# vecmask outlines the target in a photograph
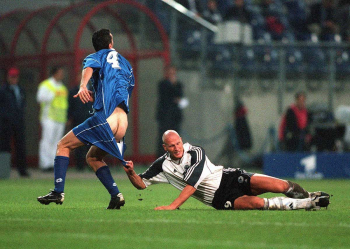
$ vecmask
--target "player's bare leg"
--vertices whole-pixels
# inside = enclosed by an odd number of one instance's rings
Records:
[[[95,146],[91,146],[91,147],[87,154],[86,159],[89,166],[94,170],[96,175],[111,195],[111,199],[109,205],[106,209],[118,209],[125,204],[125,200],[122,194],[119,190],[114,180],[108,167],[103,159],[108,153],[99,148]]]
[[[55,189],[48,194],[43,196],[40,196],[36,199],[41,203],[47,205],[53,202],[57,204],[62,204],[64,200],[64,188],[66,173],[68,168],[69,162],[69,155],[72,150],[76,148],[84,145],[74,134],[71,130],[63,137],[57,145],[56,157],[55,158],[54,167]]]
[[[259,195],[267,192],[278,193],[282,193],[286,195],[287,197],[301,199],[310,197],[310,194],[298,184],[290,181],[284,180],[269,176],[261,174],[254,174],[251,178],[250,182],[251,186],[251,190],[254,195]]]
[[[92,145],[94,146],[91,146],[86,156],[86,161],[87,163],[93,170],[95,172],[100,168],[104,166],[106,166],[106,164],[103,159],[108,153],[107,153],[96,146]]]
[[[311,198],[310,193],[305,190],[299,185],[290,181],[288,181],[265,175],[261,174],[254,174],[250,180],[251,190],[254,195],[258,195],[269,192],[274,193],[284,193],[287,197],[262,198],[254,196],[245,196],[236,199],[234,205],[234,209],[252,209],[285,210],[304,209],[309,210],[313,209],[316,210],[329,205],[329,196],[316,195]]]
[[[237,210],[248,210],[259,209],[263,209],[264,207],[264,199],[256,196],[244,196],[237,198],[234,202],[234,209]]]
[[[250,180],[251,190],[254,195],[259,195],[267,192],[278,193],[284,193],[288,190],[289,186],[288,182],[277,178],[261,174],[254,174],[251,178]]]
[[[69,157],[71,151],[79,147],[84,146],[84,142],[83,144],[74,134],[72,130],[71,130],[61,139],[57,145],[56,156],[62,156]]]

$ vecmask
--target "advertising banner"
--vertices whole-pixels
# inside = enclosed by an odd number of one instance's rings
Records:
[[[350,178],[350,153],[268,153],[264,155],[264,164],[263,169],[265,174],[276,177],[286,178],[309,179],[336,178]]]

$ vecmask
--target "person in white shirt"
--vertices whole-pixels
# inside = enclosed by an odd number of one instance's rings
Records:
[[[39,145],[39,166],[42,171],[53,171],[53,164],[56,153],[56,146],[63,135],[65,128],[65,124],[67,120],[68,98],[68,91],[66,87],[62,82],[64,75],[64,68],[56,65],[51,71],[51,77],[40,83],[38,89],[36,98],[41,107],[40,114],[40,121],[42,130],[41,135],[41,139]]]
[[[299,209],[316,210],[329,205],[330,195],[320,191],[309,193],[296,183],[260,174],[250,173],[238,168],[236,169],[232,168],[226,169],[222,166],[216,166],[208,159],[203,148],[187,143],[183,144],[182,139],[176,131],[172,130],[167,130],[163,136],[163,146],[166,153],[155,161],[144,173],[138,175],[134,170],[134,166],[132,161],[127,161],[126,165],[124,169],[133,185],[138,189],[144,189],[152,184],[161,183],[169,183],[181,191],[180,195],[169,205],[156,207],[155,210],[173,210],[177,209],[191,196],[192,196],[205,204],[216,209],[241,210],[255,209],[272,210],[294,210]],[[280,193],[284,194],[288,197],[261,198],[256,196],[267,192]]]

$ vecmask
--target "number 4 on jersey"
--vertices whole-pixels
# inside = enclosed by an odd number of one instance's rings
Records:
[[[120,69],[120,66],[118,60],[118,52],[114,51],[111,51],[107,56],[107,62],[111,64],[112,68],[119,69]]]

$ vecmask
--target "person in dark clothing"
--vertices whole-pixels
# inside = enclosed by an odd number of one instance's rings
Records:
[[[92,108],[92,103],[90,102],[83,104],[80,100],[80,99],[72,97],[79,91],[79,85],[77,85],[69,91],[69,98],[68,117],[69,123],[71,127],[75,127],[80,124],[84,122],[85,120],[91,116]],[[79,171],[83,171],[85,167],[86,163],[85,156],[89,150],[90,146],[82,146],[74,150],[74,154],[76,163],[76,169]],[[82,77],[77,77],[80,78]]]
[[[350,41],[350,2],[347,0],[345,1],[340,1],[338,4],[337,22],[339,25],[339,31],[342,37],[342,40],[348,42]]]
[[[230,167],[234,165],[234,160],[237,151],[249,151],[252,147],[252,139],[249,125],[247,117],[247,109],[243,102],[237,99],[233,113],[233,120],[234,126],[229,126],[227,130],[228,134],[227,138],[221,151],[217,157],[215,161],[220,161],[223,159],[227,159],[225,163]]]
[[[233,3],[233,5],[226,10],[223,18],[225,21],[232,20],[236,20],[242,23],[249,23],[251,19],[251,15],[247,9],[246,8],[246,4],[245,6],[244,0],[234,0]]]
[[[162,140],[162,136],[165,131],[171,129],[176,130],[180,130],[182,119],[182,110],[179,104],[183,96],[182,83],[177,80],[176,72],[176,68],[173,66],[168,66],[166,69],[166,74],[165,78],[158,83],[158,97],[157,112],[156,116],[158,124],[158,129],[157,152],[157,156],[160,156],[164,154],[163,144]]]
[[[307,148],[310,139],[310,135],[308,133],[308,125],[309,123],[308,112],[305,105],[306,101],[306,94],[303,92],[298,92],[295,96],[295,104],[292,104],[288,109],[280,124],[279,139],[283,146],[285,151],[305,151]]]
[[[308,19],[308,22],[311,32],[316,33],[320,35],[321,40],[332,40],[335,34],[339,33],[339,26],[337,23],[337,10],[335,6],[335,0],[322,0],[322,3],[316,3],[310,6],[310,11]]]
[[[21,177],[29,177],[29,174],[27,170],[26,153],[25,124],[25,113],[26,99],[24,89],[18,85],[20,72],[17,68],[13,67],[7,71],[7,82],[0,88],[0,117],[1,121],[0,126],[0,151],[11,152],[11,143],[14,142],[15,156],[14,162]]]
[[[247,150],[251,149],[252,145],[252,141],[251,137],[250,130],[247,118],[247,109],[244,104],[240,101],[237,101],[235,111],[235,127],[237,139],[239,147],[239,149],[243,150]]]
[[[262,16],[264,17],[266,29],[270,34],[272,39],[275,40],[280,40],[283,38],[283,34],[287,31],[286,28],[287,28],[283,22],[282,19],[281,13],[277,12],[279,11],[274,10],[274,6],[275,2],[274,0],[262,0],[260,4],[260,7],[262,11]]]
[[[223,19],[222,18],[221,14],[218,9],[216,0],[209,0],[207,3],[207,8],[203,13],[203,18],[215,25],[221,23]]]

